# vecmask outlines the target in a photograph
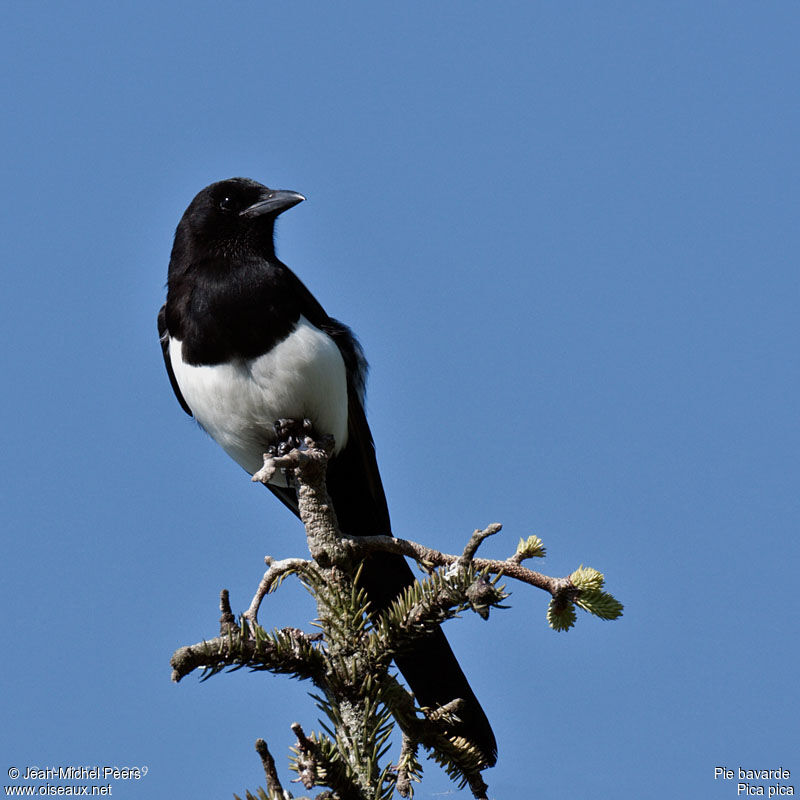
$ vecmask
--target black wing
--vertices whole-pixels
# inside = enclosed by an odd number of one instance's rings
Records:
[[[158,329],[160,342],[165,365],[173,391],[180,404],[183,409],[189,416],[193,416],[192,412],[185,400],[179,388],[171,363],[169,352],[169,333],[166,322],[166,303],[161,308],[158,315]]]

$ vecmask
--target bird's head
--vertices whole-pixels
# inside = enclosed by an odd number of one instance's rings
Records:
[[[232,178],[211,184],[198,193],[187,208],[176,230],[176,242],[191,250],[198,246],[206,252],[235,254],[251,248],[266,254],[264,250],[272,250],[274,223],[278,215],[306,199],[300,194],[293,191],[271,189],[255,181],[245,178]]]

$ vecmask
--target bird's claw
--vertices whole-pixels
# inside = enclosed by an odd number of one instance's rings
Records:
[[[304,447],[306,437],[313,437],[313,424],[310,419],[306,418],[301,421],[290,419],[279,419],[274,424],[276,440],[267,450],[272,456],[284,456],[294,449]]]

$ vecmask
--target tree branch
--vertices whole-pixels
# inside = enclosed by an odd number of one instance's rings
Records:
[[[343,539],[344,543],[351,549],[355,557],[362,557],[371,552],[388,552],[402,555],[413,559],[429,572],[436,568],[463,564],[465,560],[470,560],[476,570],[515,579],[548,592],[557,600],[580,590],[573,585],[569,577],[557,578],[551,577],[522,566],[513,556],[504,560],[500,560],[472,557],[478,546],[486,537],[499,531],[502,526],[498,523],[494,523],[482,531],[476,531],[462,554],[458,556],[445,553],[409,540],[387,536],[374,536]]]
[[[484,540],[502,530],[499,522],[474,531],[460,555],[450,555],[412,541],[385,536],[343,538],[325,483],[327,462],[333,450],[333,437],[311,438],[309,425],[283,421],[282,426],[291,437],[264,458],[264,466],[252,479],[267,484],[279,469],[293,482],[312,560],[297,558],[278,560],[265,556],[267,567],[249,606],[238,622],[232,613],[227,589],[220,596],[220,636],[178,649],[172,657],[172,679],[177,682],[198,667],[204,670],[203,679],[224,669],[246,667],[310,679],[318,689],[317,704],[333,725],[307,737],[299,723],[291,725],[297,740],[291,765],[305,788],[328,786],[316,799],[359,800],[390,797],[394,789],[407,798],[422,772],[416,753],[421,744],[461,787],[468,785],[476,800],[486,800],[488,789],[480,774],[486,765],[483,755],[472,743],[451,733],[464,700],[457,697],[437,708],[418,708],[413,696],[389,671],[392,657],[467,607],[484,617],[507,596],[498,582],[503,575],[548,592],[552,596],[547,619],[555,630],[566,630],[575,622],[574,604],[606,620],[620,616],[623,606],[602,590],[604,575],[591,568],[582,566],[565,578],[554,578],[522,566],[522,560],[544,555],[544,545],[535,535],[520,541],[515,553],[505,560],[478,558],[477,552]],[[371,616],[364,592],[358,586],[358,568],[368,553],[387,552],[411,558],[429,572],[428,578],[412,585],[385,611]],[[289,574],[298,574],[316,597],[320,634],[309,635],[294,627],[266,633],[257,623],[262,600]],[[255,746],[262,760],[270,800],[287,800],[291,795],[283,789],[266,743],[259,738]],[[394,720],[404,736],[397,767],[380,765]]]
[[[173,669],[171,679],[176,683],[196,669],[204,669],[204,679],[229,667],[236,669],[246,667],[256,670],[267,670],[279,674],[290,674],[300,679],[321,681],[324,673],[324,655],[316,648],[315,643],[320,638],[317,634],[309,635],[296,628],[287,627],[269,634],[259,627],[251,627],[245,623],[241,628],[235,624],[218,637],[180,648],[174,652],[170,662]]]
[[[267,790],[267,794],[286,800],[291,800],[292,795],[283,789],[276,768],[274,760],[270,752],[264,739],[260,738],[256,740],[255,748],[261,760],[265,775]]]
[[[275,589],[287,575],[300,573],[312,563],[308,559],[290,558],[276,561],[269,556],[265,556],[265,561],[268,566],[248,609],[244,612],[243,617],[252,625],[258,624],[258,612],[264,597]]]

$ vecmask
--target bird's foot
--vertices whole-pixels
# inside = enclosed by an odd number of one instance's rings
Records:
[[[267,452],[274,457],[284,456],[292,450],[305,447],[305,441],[307,437],[313,437],[313,425],[310,419],[305,418],[301,421],[290,419],[279,419],[274,424],[274,428],[276,439],[274,443],[268,448]]]
[[[275,440],[264,453],[264,463],[262,468],[253,474],[252,480],[266,484],[271,482],[277,472],[281,471],[285,477],[289,486],[289,472],[296,470],[322,469],[323,476],[326,469],[327,462],[334,450],[334,437],[328,434],[321,436],[315,433],[311,420],[305,419],[301,422],[289,419],[280,419],[274,423]]]

